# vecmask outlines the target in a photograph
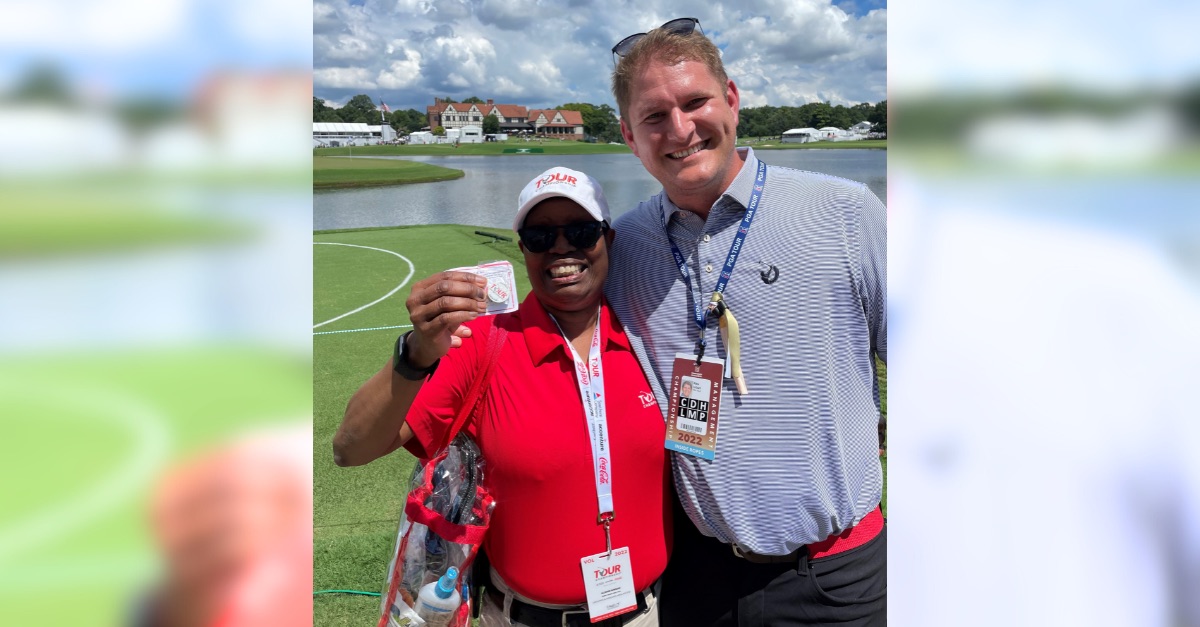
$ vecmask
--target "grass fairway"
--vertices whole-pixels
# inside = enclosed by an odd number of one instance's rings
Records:
[[[430,182],[448,180],[462,177],[464,173],[460,170],[422,163],[396,160],[334,158],[326,156],[313,156],[313,189],[346,188]]]
[[[509,236],[509,232],[455,225],[421,226],[317,232],[314,236],[313,264],[314,334],[313,340],[314,480],[314,590],[345,589],[378,592],[382,586],[414,459],[403,449],[360,468],[337,468],[332,461],[331,442],[350,396],[367,378],[387,363],[397,336],[411,327],[404,304],[412,283],[441,270],[502,258],[514,264],[520,297],[531,289],[516,242],[499,242],[473,233],[478,229]],[[373,624],[378,617],[379,597],[322,593],[314,598],[314,626],[352,627]],[[880,368],[881,395],[886,395],[886,368]],[[390,296],[358,312],[339,318],[394,291]]]

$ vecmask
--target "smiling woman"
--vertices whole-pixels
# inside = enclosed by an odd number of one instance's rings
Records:
[[[313,189],[346,188],[441,181],[461,178],[464,173],[460,170],[402,160],[370,158],[313,157]]]

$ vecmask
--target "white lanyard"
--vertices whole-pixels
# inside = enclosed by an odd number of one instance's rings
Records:
[[[600,346],[600,317],[603,311],[598,311],[596,325],[590,347],[588,362],[584,361],[552,315],[551,316],[566,341],[574,361],[576,377],[589,430],[593,460],[593,465],[599,508],[598,522],[605,524],[607,534],[609,522],[613,519],[612,478],[612,464],[607,425],[603,375]]]

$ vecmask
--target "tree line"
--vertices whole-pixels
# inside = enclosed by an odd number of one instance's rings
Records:
[[[765,106],[740,109],[737,133],[739,137],[767,137],[778,136],[789,129],[833,127],[846,129],[863,120],[873,123],[872,132],[887,133],[887,100],[875,104],[861,103],[848,107],[825,102],[809,103],[799,106]],[[360,94],[353,97],[341,108],[331,108],[317,97],[313,97],[313,121],[377,124],[385,121],[401,134],[417,131],[428,125],[427,115],[414,109],[392,111],[382,115],[376,103],[368,95]],[[556,109],[580,111],[583,119],[585,135],[599,142],[622,142],[617,111],[607,104],[595,105],[588,103],[564,103]],[[499,133],[499,120],[493,115],[488,115],[482,125],[484,133]],[[461,102],[483,104],[484,100],[472,95]],[[451,98],[442,98],[444,102],[458,102]]]
[[[744,108],[739,111],[738,137],[766,137],[779,136],[787,130],[798,128],[815,128],[831,127],[846,129],[864,120],[873,123],[872,132],[887,133],[887,100],[874,104],[861,103],[848,107],[841,105],[831,105],[827,102],[808,103],[798,107],[786,106],[779,107],[771,106]]]
[[[429,124],[426,114],[413,109],[391,111],[382,115],[378,106],[368,95],[360,94],[353,97],[341,108],[330,108],[321,98],[313,97],[313,122],[352,123],[361,123],[375,125],[385,122],[393,127],[397,132],[405,134],[420,130]]]

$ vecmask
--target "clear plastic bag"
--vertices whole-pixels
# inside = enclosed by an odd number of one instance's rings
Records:
[[[451,566],[459,570],[458,588],[463,602],[447,624],[456,627],[468,627],[470,614],[471,566],[480,548],[494,508],[494,500],[485,486],[483,459],[476,444],[466,434],[459,434],[445,451],[430,460],[419,463],[414,472],[388,570],[378,627],[407,627],[427,624],[417,614],[415,601],[422,586],[438,580]]]

